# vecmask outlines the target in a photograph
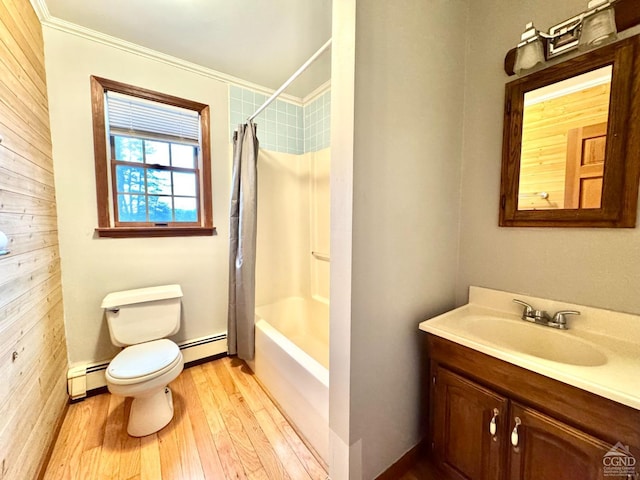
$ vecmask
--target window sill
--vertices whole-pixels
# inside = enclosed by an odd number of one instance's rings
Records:
[[[101,238],[128,238],[163,237],[209,236],[216,235],[216,227],[122,227],[100,228],[95,229],[97,236]]]

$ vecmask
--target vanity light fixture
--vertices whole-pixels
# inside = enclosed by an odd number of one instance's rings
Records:
[[[537,29],[534,27],[532,22],[528,22],[525,27],[525,30],[521,36],[521,42],[517,45],[516,58],[514,68],[515,73],[518,74],[524,71],[532,68],[540,63],[544,63],[545,59],[543,44],[542,40]]]
[[[578,47],[582,23],[582,14],[571,18],[551,27],[547,36],[545,36],[547,41],[546,56],[549,59],[575,49]]]
[[[587,10],[558,24],[551,27],[548,33],[536,30],[532,22],[527,24],[515,52],[515,61],[513,65],[513,72],[519,74],[549,59],[576,49],[587,49],[614,40],[617,36],[614,6],[616,0],[592,0],[588,2]]]

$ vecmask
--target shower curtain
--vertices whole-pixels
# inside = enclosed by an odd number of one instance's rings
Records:
[[[229,355],[237,354],[239,358],[246,360],[254,359],[255,287],[256,234],[257,220],[257,159],[259,143],[256,134],[256,125],[249,120],[248,124],[240,125],[234,135],[233,152],[233,165],[230,213],[230,255],[228,329],[227,339]]]

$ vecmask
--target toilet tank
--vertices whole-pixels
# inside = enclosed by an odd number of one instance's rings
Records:
[[[105,311],[111,340],[114,345],[122,347],[154,340],[170,336],[178,332],[180,325],[180,319],[182,291],[180,285],[166,285],[109,293],[103,300],[101,306]]]

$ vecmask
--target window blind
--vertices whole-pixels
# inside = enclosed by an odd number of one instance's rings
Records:
[[[143,135],[148,134],[173,137],[198,143],[200,135],[200,125],[198,112],[130,96],[113,92],[107,92],[107,123],[111,132],[133,135]]]

